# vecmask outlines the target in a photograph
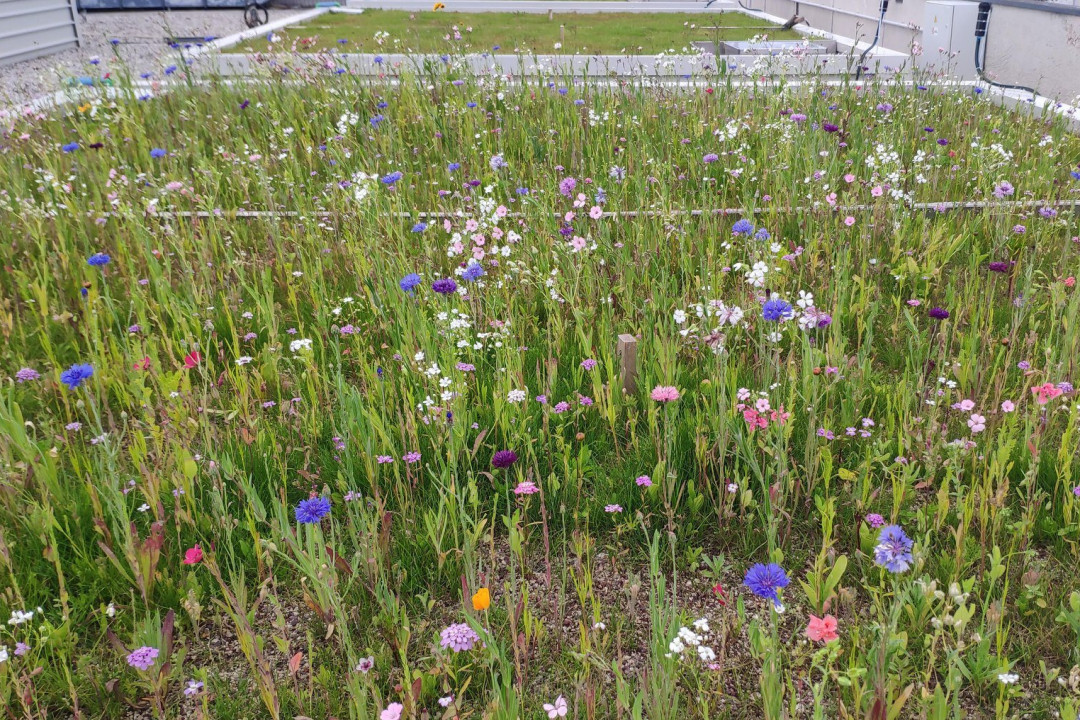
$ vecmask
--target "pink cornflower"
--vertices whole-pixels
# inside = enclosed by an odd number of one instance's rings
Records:
[[[825,615],[823,619],[811,614],[809,622],[805,632],[806,636],[812,641],[829,643],[838,640],[839,636],[837,632],[837,619],[831,615]]]
[[[646,475],[643,475],[636,478],[636,484],[641,487],[651,487],[653,483],[652,482],[650,477]]]
[[[378,464],[384,464],[391,463],[395,460],[392,456],[386,455],[379,455],[376,459]]]
[[[539,492],[539,489],[534,482],[526,480],[521,482],[514,488],[513,492],[517,495],[530,495]]]
[[[407,453],[402,457],[404,461],[409,464],[413,464],[420,461],[421,457],[420,453],[415,451]]]
[[[590,371],[596,367],[597,363],[594,359],[589,358],[584,360],[580,363],[580,366],[587,371]]]
[[[870,513],[865,518],[867,523],[873,528],[879,528],[885,524],[885,520],[880,514],[874,513]]]
[[[1042,385],[1031,388],[1032,393],[1036,396],[1036,400],[1040,405],[1044,405],[1051,400],[1063,394],[1062,390],[1049,382]]]
[[[615,504],[609,504],[605,506],[605,511],[612,514],[622,512],[623,509],[621,505]]]
[[[651,392],[651,397],[654,401],[666,403],[679,399],[680,394],[677,388],[673,386],[661,386],[657,385]]]

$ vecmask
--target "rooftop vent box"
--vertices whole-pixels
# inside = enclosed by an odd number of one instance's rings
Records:
[[[740,41],[727,41],[722,43],[725,53],[731,55],[822,55],[830,53],[830,49],[826,44],[793,40],[795,41],[766,41],[762,42]]]

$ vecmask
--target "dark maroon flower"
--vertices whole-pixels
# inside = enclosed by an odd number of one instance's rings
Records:
[[[518,459],[516,453],[510,450],[501,450],[493,454],[492,461],[492,466],[495,468],[509,468]]]
[[[932,318],[942,320],[949,318],[949,312],[942,308],[938,307],[934,307],[928,311],[928,315]]]
[[[1008,272],[1010,265],[1011,264],[1007,262],[996,261],[994,262],[990,262],[988,266],[991,271],[999,273],[1003,273]]]

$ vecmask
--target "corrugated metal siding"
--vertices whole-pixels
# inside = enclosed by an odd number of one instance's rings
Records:
[[[79,42],[77,14],[74,5],[75,0],[0,0],[0,64],[6,64],[36,57],[72,47],[76,47]]]

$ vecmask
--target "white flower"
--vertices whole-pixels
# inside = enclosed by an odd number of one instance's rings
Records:
[[[1007,673],[999,673],[997,677],[1002,684],[1008,685],[1017,683],[1019,679],[1019,674]]]
[[[678,309],[674,311],[673,318],[676,324],[681,325],[685,323],[687,318],[686,314],[682,309]]]
[[[242,366],[250,363],[254,359],[250,356],[242,356],[236,359],[236,364]]]
[[[526,390],[510,390],[507,396],[507,401],[511,403],[519,403],[525,401],[527,395]]]
[[[6,645],[0,647],[0,664],[6,662],[9,658],[8,650]]]
[[[12,610],[11,617],[8,622],[9,625],[16,626],[23,624],[30,621],[34,615],[34,611],[24,611]]]
[[[706,633],[710,632],[710,628],[708,619],[703,617],[697,620],[693,624],[694,628],[701,633]]]
[[[302,350],[311,350],[312,346],[312,339],[302,338],[301,339],[297,339],[290,342],[290,352],[296,353]]]
[[[680,654],[685,650],[685,646],[678,636],[669,643],[669,650],[671,653]]]
[[[715,652],[708,646],[701,645],[697,649],[698,655],[702,662],[708,663],[713,662],[716,658]]]

